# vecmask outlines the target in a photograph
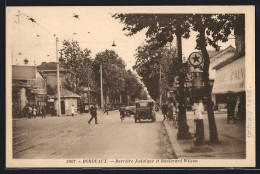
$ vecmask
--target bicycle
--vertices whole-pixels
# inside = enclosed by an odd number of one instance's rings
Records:
[[[178,115],[179,114],[175,113],[173,119],[173,126],[176,128],[178,128],[179,125],[178,120]]]

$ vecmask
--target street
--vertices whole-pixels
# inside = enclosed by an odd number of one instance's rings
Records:
[[[135,158],[162,159],[167,159],[174,158],[172,148],[168,137],[162,124],[162,116],[158,113],[156,123],[151,123],[150,119],[141,123],[134,123],[134,116],[126,117],[122,123],[119,117],[119,110],[110,111],[108,115],[98,112],[98,120],[99,124],[95,124],[93,119],[90,125],[86,122],[90,119],[90,115],[86,113],[82,115],[71,116],[53,117],[49,116],[44,119],[38,117],[35,119],[13,119],[13,158],[26,159],[42,159],[87,158],[106,158],[111,159],[120,158],[131,159]]]

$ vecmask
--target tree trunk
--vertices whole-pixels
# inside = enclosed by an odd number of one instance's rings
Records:
[[[200,47],[204,60],[204,64],[202,77],[204,82],[204,87],[206,95],[207,101],[207,109],[209,128],[210,138],[210,142],[213,143],[218,143],[218,136],[216,124],[213,109],[213,105],[211,93],[211,88],[209,80],[209,70],[210,60],[206,47],[205,42],[206,44],[205,35],[205,28],[201,27],[200,31]]]
[[[188,125],[187,124],[186,113],[185,102],[184,83],[184,78],[185,76],[183,68],[182,57],[182,34],[181,34],[178,32],[176,32],[177,42],[178,55],[179,73],[179,113],[178,120],[179,124],[177,136],[177,139],[187,139],[191,137],[189,131]]]

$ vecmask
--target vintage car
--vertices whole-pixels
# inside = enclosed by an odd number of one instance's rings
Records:
[[[125,115],[128,116],[134,115],[136,111],[136,106],[127,106],[125,109]]]
[[[140,123],[141,119],[144,120],[149,119],[153,122],[157,121],[156,120],[155,106],[155,102],[152,100],[138,100],[140,101],[136,101],[136,112],[134,116],[135,122],[136,123],[137,123],[137,119]]]

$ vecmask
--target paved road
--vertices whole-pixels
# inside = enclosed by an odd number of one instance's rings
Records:
[[[162,119],[159,115],[156,122],[145,121],[141,123],[134,123],[134,119],[133,116],[127,118],[121,123],[118,111],[112,111],[107,115],[99,113],[98,116],[98,120],[99,124],[94,124],[94,119],[90,125],[87,122],[90,117],[89,114],[80,115],[72,117],[48,117],[45,119],[40,118],[16,120],[13,121],[13,153],[14,158],[19,158],[34,159],[39,158],[43,159],[56,158],[111,158],[124,158],[128,159],[133,158],[154,158],[159,159],[174,158],[170,144],[164,128],[162,125]]]

